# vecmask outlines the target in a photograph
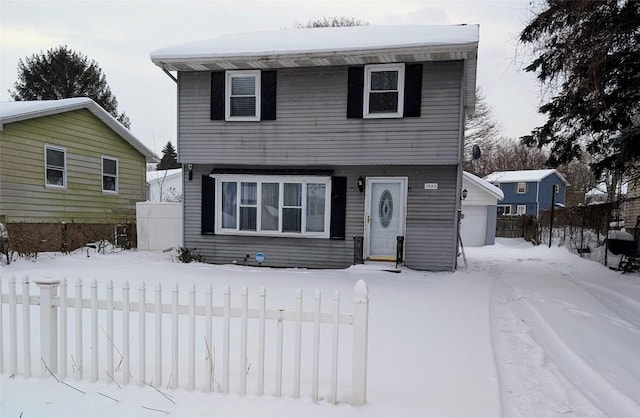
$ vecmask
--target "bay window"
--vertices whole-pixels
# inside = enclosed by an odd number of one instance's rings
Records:
[[[216,200],[216,233],[227,234],[249,234],[272,236],[288,236],[329,237],[331,179],[326,177],[258,176],[244,175],[216,175],[216,189],[218,193]]]

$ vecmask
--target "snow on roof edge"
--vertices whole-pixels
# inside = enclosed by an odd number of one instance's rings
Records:
[[[103,108],[90,98],[86,97],[71,98],[54,100],[26,101],[8,101],[0,102],[0,130],[3,129],[4,124],[77,110],[85,108],[91,112],[144,156],[147,162],[152,162],[158,159],[157,155],[148,148],[123,125]]]
[[[213,58],[288,55],[358,51],[392,48],[406,48],[432,46],[477,45],[479,38],[479,24],[468,25],[418,25],[372,26],[330,28],[312,28],[251,32],[223,35],[215,38],[185,43],[157,49],[150,53],[151,60],[157,64],[165,60],[192,58]]]
[[[504,195],[503,191],[489,182],[474,175],[474,174],[464,171],[463,172],[463,177],[467,180],[481,188],[485,190],[494,196],[499,200],[504,199]]]
[[[491,182],[507,183],[516,182],[538,182],[552,174],[557,174],[564,184],[568,185],[567,181],[561,173],[554,169],[540,169],[538,170],[522,170],[500,171],[494,172],[484,177],[484,180]]]
[[[169,169],[165,170],[147,171],[146,174],[146,183],[152,183],[182,175],[182,168],[176,169]]]

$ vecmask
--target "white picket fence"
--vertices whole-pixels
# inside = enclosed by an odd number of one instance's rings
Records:
[[[249,331],[257,349],[257,370],[252,377],[257,397],[265,394],[265,351],[275,355],[275,370],[271,366],[274,397],[283,395],[283,366],[287,361],[287,369],[293,370],[290,395],[295,399],[301,396],[302,357],[313,360],[303,376],[310,378],[310,396],[315,401],[319,400],[320,356],[330,357],[329,402],[336,403],[338,399],[338,355],[346,349],[340,349],[340,327],[351,327],[351,381],[344,384],[351,389],[350,401],[353,406],[363,405],[366,400],[368,322],[368,288],[362,279],[354,286],[353,309],[351,313],[340,312],[340,293],[334,292],[331,312],[321,312],[321,295],[318,289],[313,296],[313,311],[303,311],[303,293],[299,288],[296,293],[295,310],[267,309],[266,289],[262,287],[257,294],[257,307],[249,307],[249,292],[245,286],[241,290],[239,307],[231,305],[231,288],[225,287],[221,306],[213,305],[213,287],[208,285],[203,303],[197,304],[195,285],[188,290],[188,303],[180,304],[179,287],[171,289],[171,303],[163,303],[163,290],[159,283],[154,290],[155,302],[148,302],[144,283],[139,287],[137,300],[131,302],[129,283],[125,283],[121,292],[121,300],[114,300],[113,281],[107,284],[100,297],[96,280],[90,283],[90,299],[83,298],[83,281],[77,280],[73,296],[69,295],[66,280],[35,282],[39,289],[39,295],[31,295],[28,277],[22,281],[22,294],[17,294],[16,280],[13,276],[8,282],[8,293],[4,292],[3,284],[0,278],[0,374],[5,372],[5,344],[3,311],[8,311],[9,374],[32,376],[31,306],[39,307],[41,376],[45,377],[57,374],[60,380],[68,379],[69,370],[77,381],[88,377],[95,383],[101,377],[120,385],[128,385],[132,378],[139,384],[150,384],[155,387],[177,388],[180,382],[179,375],[186,368],[188,390],[195,390],[197,372],[203,375],[197,389],[230,393],[231,353],[236,361],[237,394],[245,395],[248,390],[247,378],[251,365],[248,361]],[[215,363],[214,321],[217,340],[222,340],[222,376],[220,381]],[[289,323],[288,341],[295,344],[291,355],[283,356],[284,328]],[[136,341],[138,358],[134,368],[138,375],[134,377],[132,371],[131,341]],[[321,353],[321,335],[330,335],[329,355]],[[202,356],[196,356],[196,342],[203,338],[206,351]],[[313,328],[313,341],[303,338],[303,325]],[[163,354],[170,351],[170,370],[163,370]],[[154,358],[152,377],[148,381],[146,361]],[[84,357],[89,352],[89,376],[85,375]],[[131,327],[136,325],[131,316],[137,316],[137,333],[132,336]],[[22,328],[22,345],[19,352],[18,327]],[[75,350],[70,351],[68,340],[75,340]],[[116,324],[121,335],[114,334],[114,323],[117,319]],[[154,326],[149,328],[148,318],[153,318]],[[170,319],[170,339],[166,334]],[[340,359],[341,367],[350,360]],[[19,370],[19,353],[23,370]],[[232,334],[241,338],[232,341]],[[186,348],[183,340],[188,334]],[[169,371],[168,379],[162,379]],[[120,347],[114,342],[119,339]]]

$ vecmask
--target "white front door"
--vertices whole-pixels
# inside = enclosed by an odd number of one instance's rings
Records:
[[[366,187],[365,242],[365,253],[367,258],[374,260],[395,260],[397,244],[397,236],[404,236],[405,224],[405,209],[407,182],[406,178],[368,178]]]

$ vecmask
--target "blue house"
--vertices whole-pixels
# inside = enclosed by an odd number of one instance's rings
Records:
[[[564,206],[566,190],[568,183],[564,177],[555,169],[544,169],[540,170],[529,170],[494,172],[485,177],[487,181],[500,188],[504,194],[504,198],[497,205],[498,216],[521,215],[525,214],[538,217],[543,210],[550,209],[553,201],[556,206]]]

